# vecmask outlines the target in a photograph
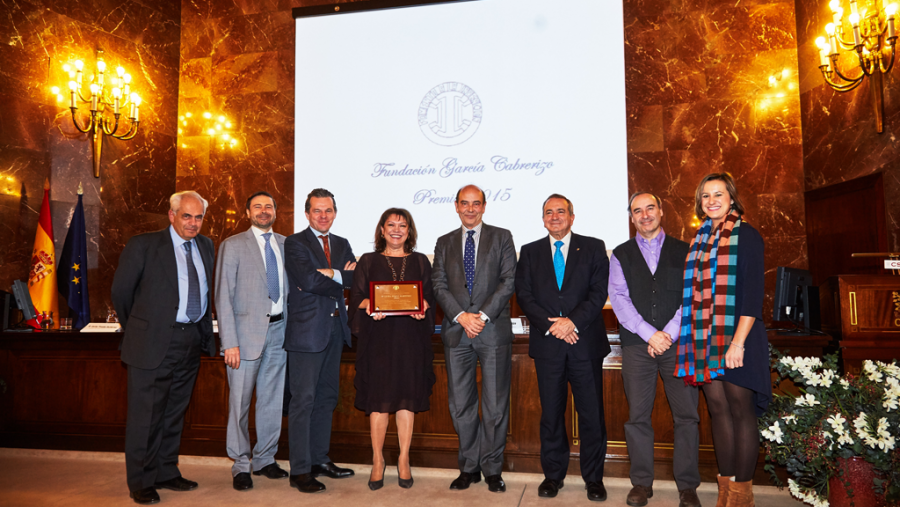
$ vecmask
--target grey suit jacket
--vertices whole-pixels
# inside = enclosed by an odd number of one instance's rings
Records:
[[[217,262],[215,299],[221,350],[239,346],[241,359],[254,360],[260,357],[265,344],[272,301],[269,299],[265,265],[257,240],[252,230],[248,230],[228,238],[220,244]],[[274,233],[283,263],[285,236]],[[282,289],[286,300],[288,294],[286,273],[282,271],[281,276]],[[287,306],[285,302],[283,311],[287,312]]]
[[[512,235],[508,230],[483,224],[476,257],[476,266],[473,289],[470,295],[467,287],[463,263],[462,232],[461,227],[440,237],[436,243],[432,273],[435,298],[445,313],[440,334],[446,347],[456,347],[465,335],[462,326],[452,320],[462,311],[474,313],[483,312],[489,317],[490,321],[479,336],[486,345],[504,345],[512,342],[513,336],[511,329],[509,301],[515,289],[516,255]]]

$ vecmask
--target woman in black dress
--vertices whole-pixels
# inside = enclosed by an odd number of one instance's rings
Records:
[[[353,329],[358,339],[357,345],[355,387],[357,391],[355,406],[369,415],[373,452],[373,467],[369,482],[370,489],[375,490],[383,486],[385,462],[382,451],[390,415],[395,412],[400,448],[398,471],[400,487],[409,488],[413,483],[409,461],[409,453],[415,413],[430,410],[429,400],[435,380],[432,364],[434,358],[431,341],[435,323],[430,263],[425,255],[414,252],[417,235],[412,215],[406,209],[390,208],[381,215],[375,234],[375,252],[365,254],[358,260],[349,304]],[[425,314],[405,316],[389,316],[369,310],[369,281],[422,281]]]
[[[716,507],[754,505],[751,484],[760,450],[757,417],[764,413],[772,396],[767,337],[762,317],[764,290],[764,242],[758,231],[742,219],[744,209],[732,176],[728,173],[712,173],[703,178],[695,193],[695,213],[703,222],[692,244],[686,263],[685,278],[685,299],[682,310],[682,329],[678,344],[679,362],[675,375],[702,387],[710,413],[714,447],[719,471],[719,495]]]

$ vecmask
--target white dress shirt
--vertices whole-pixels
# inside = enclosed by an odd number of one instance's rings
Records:
[[[272,303],[269,315],[272,316],[283,314],[286,291],[283,274],[284,270],[283,261],[279,246],[272,230],[264,231],[254,226],[250,226],[256,240],[263,259],[264,267],[268,269],[266,264],[265,245],[265,238],[262,236],[267,232],[273,233],[268,240],[275,254],[280,291],[280,296],[277,302]]]

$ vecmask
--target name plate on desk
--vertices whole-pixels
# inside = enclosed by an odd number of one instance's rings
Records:
[[[900,260],[896,259],[888,259],[884,260],[884,268],[887,269],[896,270],[900,270]]]
[[[386,315],[406,315],[423,314],[424,310],[421,281],[385,281],[381,282],[371,281],[370,285],[369,312],[374,313],[382,313]]]
[[[103,333],[120,332],[122,328],[119,323],[90,323],[82,329],[81,332],[96,332]]]

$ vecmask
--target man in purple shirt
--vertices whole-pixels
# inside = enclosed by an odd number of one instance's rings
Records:
[[[663,214],[660,199],[652,194],[640,191],[631,196],[628,211],[638,235],[615,248],[610,261],[609,298],[620,325],[619,329],[622,348],[622,372],[625,390],[629,405],[629,418],[624,427],[631,465],[630,476],[633,486],[625,502],[631,506],[644,506],[653,495],[652,486],[654,475],[654,435],[651,418],[656,393],[657,375],[661,376],[674,420],[674,456],[673,470],[680,497],[680,507],[701,507],[695,489],[701,484],[698,467],[699,443],[698,389],[687,385],[675,376],[676,348],[673,344],[679,339],[684,264],[689,248],[688,244],[675,238],[666,236],[661,226]]]

